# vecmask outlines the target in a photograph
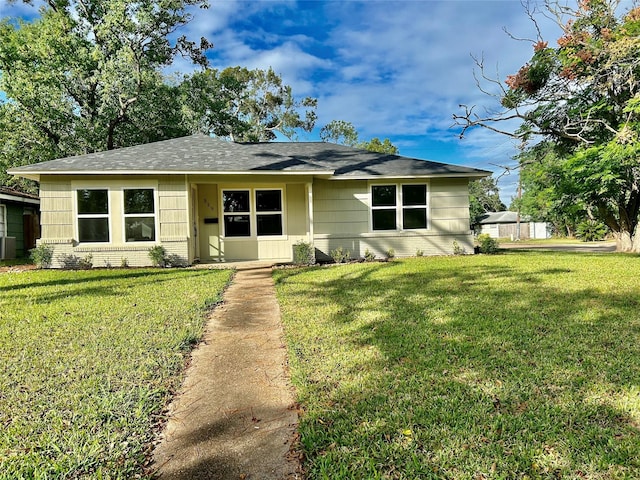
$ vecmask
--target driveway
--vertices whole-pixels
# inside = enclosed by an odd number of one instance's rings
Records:
[[[563,251],[589,253],[608,253],[615,252],[616,248],[616,241],[589,242],[573,243],[528,243],[524,241],[522,242],[518,242],[500,243],[500,248],[509,249],[545,250],[546,251]]]

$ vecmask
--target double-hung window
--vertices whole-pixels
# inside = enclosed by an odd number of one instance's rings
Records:
[[[155,200],[154,190],[150,188],[142,189],[124,189],[123,193],[124,203],[124,220],[125,238],[126,242],[155,241],[156,237],[155,218]]]
[[[427,229],[427,184],[403,184],[401,185],[372,185],[371,190],[371,204],[372,226],[373,231]]]
[[[282,190],[255,190],[256,206],[256,230],[258,236],[278,236],[283,234],[282,209]]]
[[[280,236],[284,234],[283,223],[283,202],[281,189],[260,189],[248,190],[222,190],[222,199],[225,237]]]
[[[376,185],[372,187],[372,224],[373,230],[397,230],[397,189],[395,185]]]
[[[427,193],[425,184],[404,184],[402,187],[402,221],[403,229],[407,230],[412,229],[427,229]]]
[[[222,195],[223,199],[224,230],[226,237],[247,237],[251,236],[250,207],[250,190],[224,190]]]
[[[104,242],[108,243],[110,241],[109,222],[109,198],[107,189],[79,189],[77,192],[77,205],[78,239],[79,242]]]

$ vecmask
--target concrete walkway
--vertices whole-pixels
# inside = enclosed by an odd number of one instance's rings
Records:
[[[184,385],[171,408],[169,420],[161,440],[154,453],[154,467],[161,480],[235,479],[260,480],[299,479],[299,463],[290,451],[298,418],[294,406],[294,397],[288,378],[279,307],[277,303],[270,267],[247,264],[238,268],[232,284],[224,295],[224,304],[215,309],[209,322],[203,343],[194,351]]]

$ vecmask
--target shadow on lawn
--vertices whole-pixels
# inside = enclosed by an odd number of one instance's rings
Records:
[[[79,270],[36,270],[23,273],[19,276],[12,277],[13,282],[5,285],[0,284],[0,292],[42,287],[55,286],[75,285],[114,280],[131,280],[148,279],[152,281],[158,281],[166,277],[174,277],[176,273],[200,275],[206,272],[205,270],[161,269],[101,269]]]
[[[610,278],[613,288],[596,288],[591,278],[601,274],[608,264],[591,255],[589,262],[573,254],[524,254],[442,261],[420,260],[348,267],[327,272],[326,279],[305,286],[304,270],[279,273],[279,283],[296,284],[298,274],[305,291],[299,300],[318,310],[331,304],[332,314],[321,320],[328,338],[316,338],[292,350],[304,372],[301,391],[306,398],[320,398],[321,411],[302,420],[302,438],[313,468],[326,473],[330,463],[340,463],[340,449],[358,449],[359,461],[343,459],[370,475],[401,473],[408,478],[419,476],[472,477],[482,471],[489,477],[619,477],[640,475],[640,408],[637,387],[640,382],[640,338],[639,289],[623,279]],[[327,374],[324,365],[341,345],[350,345],[340,364],[340,371]],[[402,430],[411,431],[410,441],[403,437]],[[373,349],[378,355],[355,354]]]

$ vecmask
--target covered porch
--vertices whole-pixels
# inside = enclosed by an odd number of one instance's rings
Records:
[[[245,176],[217,178],[217,176],[189,178],[190,256],[190,262],[213,263],[225,263],[243,261],[289,262],[293,260],[293,245],[300,241],[313,242],[313,186],[311,177],[271,175],[267,176]]]

